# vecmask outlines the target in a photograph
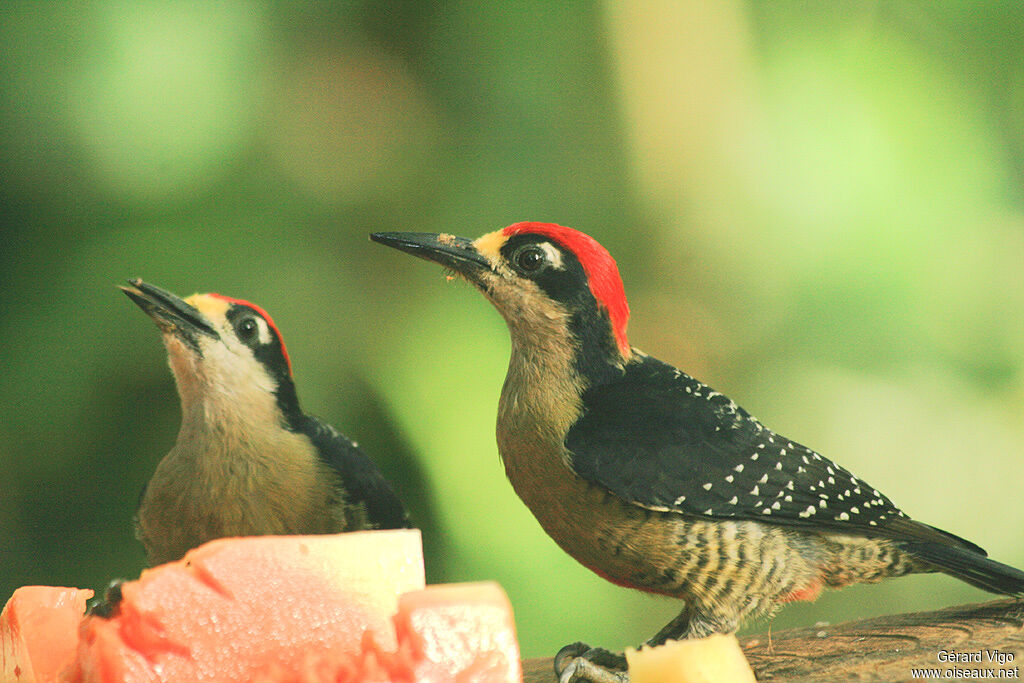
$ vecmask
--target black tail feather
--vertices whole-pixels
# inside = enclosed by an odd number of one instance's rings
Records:
[[[979,588],[993,593],[1024,597],[1024,572],[1013,567],[998,562],[965,548],[929,542],[908,542],[899,544],[902,549],[922,561],[934,566],[937,570],[955,577]]]

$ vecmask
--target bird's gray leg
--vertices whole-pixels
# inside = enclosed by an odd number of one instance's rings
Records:
[[[650,646],[658,646],[663,644],[669,640],[678,640],[684,638],[690,627],[691,617],[690,612],[688,608],[684,608],[680,613],[667,624],[656,634],[646,641],[646,644]]]
[[[600,648],[592,648],[583,642],[576,642],[562,648],[554,658],[554,669],[560,683],[628,683],[629,678],[626,668],[625,656]]]
[[[646,641],[646,645],[653,646],[663,645],[667,640],[677,640],[703,638],[716,633],[722,633],[726,634],[735,632],[738,625],[735,619],[730,619],[714,616],[696,607],[688,604],[681,612],[656,634]]]
[[[122,599],[122,594],[121,587],[128,579],[113,579],[107,586],[102,597],[96,597],[89,601],[87,607],[86,614],[106,618],[110,618],[118,613]]]

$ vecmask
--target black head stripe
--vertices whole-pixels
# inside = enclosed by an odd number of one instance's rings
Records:
[[[572,308],[584,302],[595,301],[590,289],[585,271],[574,254],[542,235],[522,234],[510,237],[500,250],[503,259],[519,276],[536,282],[552,300]],[[531,270],[524,269],[523,256],[534,253],[544,261],[541,266]]]
[[[518,234],[510,237],[501,249],[501,255],[518,276],[533,281],[552,300],[562,305],[570,313],[569,330],[578,344],[577,369],[582,376],[594,379],[613,370],[608,360],[618,356],[610,319],[606,310],[599,305],[591,290],[585,270],[574,253],[542,235],[528,234]],[[525,271],[516,265],[516,260],[531,246],[556,250],[558,255],[557,263],[550,263],[531,271]]]
[[[232,302],[226,314],[227,319],[239,340],[250,348],[254,356],[266,369],[276,382],[276,394],[280,408],[288,420],[301,415],[292,375],[290,361],[277,327],[268,319],[262,310],[244,303]],[[251,327],[255,320],[255,330]]]

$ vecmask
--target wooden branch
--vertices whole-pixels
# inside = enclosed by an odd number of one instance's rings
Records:
[[[1003,599],[990,602],[952,607],[936,611],[885,616],[833,625],[773,632],[770,641],[766,633],[741,639],[741,645],[759,680],[801,682],[840,681],[893,681],[912,680],[912,669],[939,669],[938,678],[943,679],[943,669],[958,669],[944,678],[1024,679],[1024,602]],[[550,658],[523,661],[524,683],[552,683],[555,679]],[[971,656],[975,661],[956,661],[950,653]]]

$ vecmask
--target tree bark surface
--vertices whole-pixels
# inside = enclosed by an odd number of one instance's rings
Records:
[[[957,606],[935,611],[883,616],[833,625],[824,625],[755,635],[740,639],[740,643],[759,681],[806,683],[829,681],[895,681],[928,680],[921,676],[914,678],[913,670],[930,669],[938,671],[930,677],[941,680],[1021,680],[1024,663],[1024,601],[1003,599],[985,603]],[[555,681],[551,659],[533,659],[523,661],[525,683],[551,683]]]

